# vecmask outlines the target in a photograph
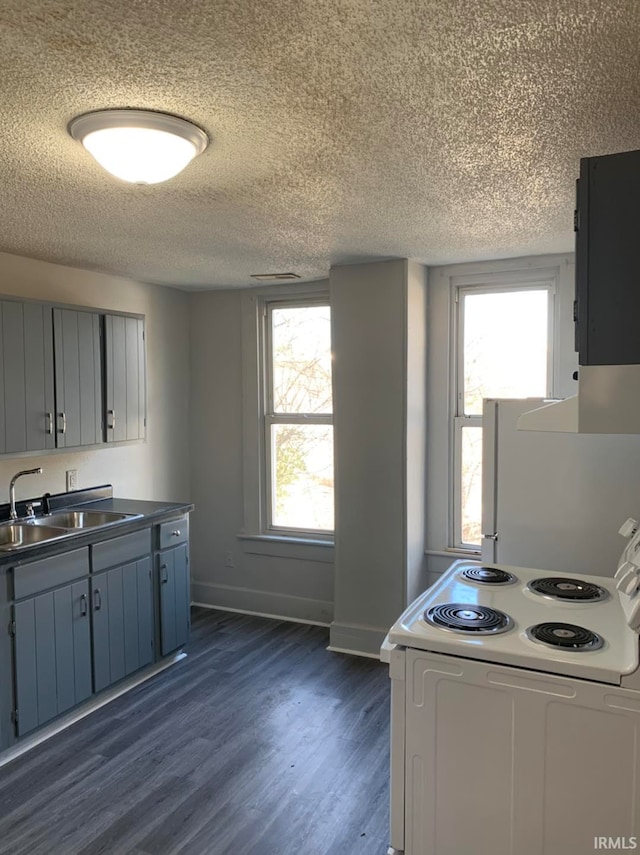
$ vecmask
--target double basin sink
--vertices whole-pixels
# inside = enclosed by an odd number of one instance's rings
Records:
[[[100,527],[109,525],[138,517],[140,514],[127,514],[104,511],[62,511],[37,518],[33,518],[28,521],[15,521],[8,523],[0,524],[0,552],[11,551],[35,544],[44,543],[61,538],[85,529]]]

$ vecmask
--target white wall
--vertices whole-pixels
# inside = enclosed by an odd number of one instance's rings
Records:
[[[67,451],[0,456],[0,501],[7,501],[10,476],[20,469],[42,466],[44,471],[40,476],[26,477],[17,483],[16,494],[18,498],[65,491],[65,471],[70,468],[77,469],[80,488],[111,482],[116,496],[157,500],[188,501],[190,497],[189,480],[189,400],[188,295],[176,290],[7,254],[0,252],[0,294],[24,298],[146,315],[147,378],[148,390],[147,442],[79,451]]]
[[[336,481],[336,548],[334,622],[331,628],[332,648],[376,653],[389,627],[404,609],[409,595],[422,585],[424,507],[425,345],[426,276],[422,266],[401,260],[333,268],[330,275],[334,361],[334,402]]]
[[[246,528],[244,484],[258,478],[245,478],[245,467],[256,464],[255,449],[243,448],[244,419],[257,412],[256,401],[242,395],[243,387],[249,386],[243,372],[253,370],[249,352],[256,342],[243,342],[243,312],[246,308],[248,294],[256,291],[225,290],[191,294],[191,397],[192,401],[191,456],[192,497],[196,507],[191,528],[193,600],[200,603],[329,624],[333,615],[333,549],[326,547],[301,547],[244,536],[259,534]]]
[[[573,310],[575,266],[572,253],[435,267],[429,270],[429,304],[427,378],[428,385],[427,456],[427,568],[431,582],[457,558],[464,554],[449,550],[450,538],[449,523],[453,499],[451,491],[452,475],[453,436],[450,419],[451,408],[450,389],[452,366],[451,344],[452,340],[453,290],[457,284],[478,284],[481,280],[494,281],[491,277],[503,277],[507,280],[518,281],[517,277],[536,275],[540,271],[554,270],[556,274],[555,323],[554,343],[556,368],[553,393],[558,397],[566,397],[576,393],[576,383],[570,378],[577,367],[577,356],[574,349]]]
[[[406,371],[405,390],[406,448],[405,457],[406,479],[406,529],[407,559],[405,594],[405,606],[413,601],[427,586],[425,551],[427,494],[426,489],[427,413],[427,353],[428,271],[424,266],[413,262],[407,263],[406,330]]]

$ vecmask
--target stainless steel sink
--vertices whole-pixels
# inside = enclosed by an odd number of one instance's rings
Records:
[[[37,527],[56,527],[66,529],[80,529],[101,526],[134,518],[140,515],[132,514],[126,514],[103,511],[60,511],[34,520],[33,525]]]
[[[40,543],[58,538],[66,535],[68,533],[62,528],[57,528],[45,525],[19,524],[8,524],[4,525],[0,525],[0,550],[5,551],[9,551],[33,544]]]

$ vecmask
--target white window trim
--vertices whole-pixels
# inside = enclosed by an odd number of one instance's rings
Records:
[[[451,493],[453,498],[452,529],[451,543],[453,544],[452,548],[457,550],[479,552],[480,545],[467,543],[457,536],[462,533],[462,496],[461,492],[462,476],[462,431],[465,426],[483,427],[483,416],[453,416],[453,479]]]
[[[334,532],[270,527],[268,494],[270,463],[267,459],[267,418],[272,409],[266,410],[267,403],[263,397],[267,391],[266,361],[264,327],[267,317],[267,305],[273,303],[294,305],[301,304],[329,304],[329,281],[322,281],[290,286],[274,286],[247,290],[242,297],[243,415],[243,504],[244,526],[238,537],[243,540],[249,538],[255,542],[290,544],[298,549],[307,542],[311,549],[321,545],[333,546]],[[326,420],[332,425],[332,416]],[[276,421],[278,416],[270,415]]]
[[[264,358],[262,409],[263,414],[262,457],[264,470],[261,518],[264,522],[264,534],[286,536],[293,538],[305,537],[316,540],[333,540],[334,535],[333,530],[307,528],[303,529],[275,525],[273,520],[272,511],[275,498],[272,480],[272,456],[271,427],[278,424],[296,424],[333,425],[333,414],[320,414],[302,413],[276,414],[273,393],[273,376],[270,368],[273,359],[271,325],[272,314],[275,309],[302,307],[329,306],[328,294],[325,300],[315,297],[299,297],[295,299],[264,299],[261,305],[262,325],[261,333],[262,349]]]
[[[450,503],[449,522],[449,543],[451,549],[466,553],[480,554],[481,544],[469,544],[462,540],[462,497],[461,493],[462,463],[462,430],[464,426],[482,427],[484,417],[480,414],[468,415],[464,413],[464,342],[462,332],[464,325],[464,295],[471,294],[539,290],[549,291],[547,378],[547,396],[553,397],[556,386],[559,367],[556,357],[558,338],[558,322],[556,301],[558,272],[556,268],[539,269],[491,274],[478,274],[451,278],[451,341],[450,412],[450,447],[452,451],[449,462]]]

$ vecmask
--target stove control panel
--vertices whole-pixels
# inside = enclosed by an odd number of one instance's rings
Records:
[[[640,628],[640,570],[640,533],[638,521],[630,518],[619,528],[619,533],[629,541],[621,556],[615,576],[617,589],[623,594],[622,603],[629,625],[636,630]]]
[[[628,518],[619,529],[619,534],[626,538],[633,536],[638,530],[638,521],[632,518]]]

